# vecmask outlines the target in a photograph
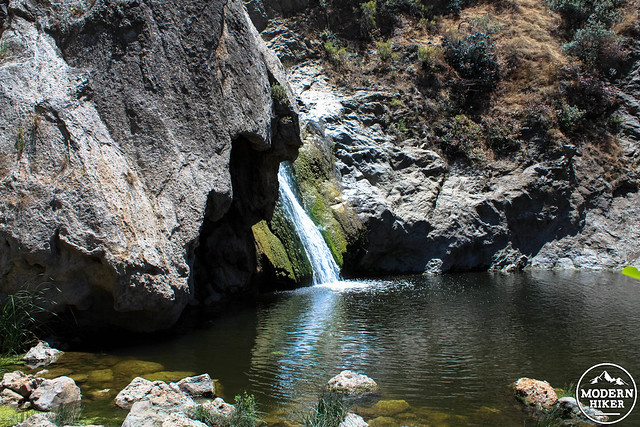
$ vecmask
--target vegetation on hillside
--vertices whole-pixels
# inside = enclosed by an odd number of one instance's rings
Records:
[[[556,157],[567,145],[588,146],[595,158],[607,159],[611,181],[622,166],[617,160],[616,135],[620,122],[616,112],[620,102],[615,84],[624,74],[631,61],[629,43],[639,32],[637,0],[511,0],[485,1],[461,0],[376,0],[353,2],[325,0],[316,12],[293,18],[290,22],[309,39],[319,39],[328,70],[335,82],[346,89],[369,88],[389,95],[388,116],[381,121],[402,139],[413,138],[442,153],[450,160],[477,166],[498,158],[508,158],[525,162],[545,156]],[[360,26],[354,26],[351,19],[358,19]]]

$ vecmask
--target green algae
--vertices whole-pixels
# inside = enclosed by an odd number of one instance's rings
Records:
[[[376,403],[372,408],[376,415],[385,417],[389,417],[407,411],[411,406],[404,400],[381,400]]]
[[[197,375],[193,372],[189,371],[160,371],[154,373],[142,375],[144,376],[142,377],[150,381],[163,381],[168,383],[171,382],[176,382],[184,378],[193,376]]]
[[[372,427],[399,427],[402,425],[393,418],[389,417],[380,416],[380,417],[375,418],[368,421],[369,426]]]
[[[158,363],[154,362],[139,360],[125,360],[114,365],[113,370],[120,375],[124,375],[132,378],[146,374],[162,371],[164,370],[164,366]]]
[[[112,382],[114,379],[114,372],[110,369],[102,369],[90,371],[87,375],[88,381],[93,382]]]

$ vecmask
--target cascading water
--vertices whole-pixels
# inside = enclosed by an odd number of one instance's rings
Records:
[[[280,199],[284,209],[290,219],[291,219],[300,238],[305,251],[313,269],[313,284],[316,285],[337,282],[340,280],[339,269],[320,231],[310,218],[306,213],[298,201],[293,190],[295,184],[289,164],[281,163],[278,175],[278,179],[280,188]]]

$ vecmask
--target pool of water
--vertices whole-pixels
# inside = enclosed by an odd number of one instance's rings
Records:
[[[245,390],[254,393],[264,412],[294,421],[313,404],[327,380],[346,368],[371,376],[381,387],[384,399],[403,399],[412,407],[396,419],[397,425],[454,425],[519,426],[536,424],[519,407],[508,386],[521,376],[547,380],[556,388],[576,383],[586,369],[601,362],[619,363],[640,381],[640,283],[618,274],[585,272],[531,272],[513,274],[489,273],[408,277],[317,286],[265,296],[258,305],[216,320],[209,326],[168,341],[129,347],[101,355],[86,355],[67,362],[66,369],[83,376],[81,365],[104,371],[101,383],[92,382],[90,376],[81,378],[88,413],[108,411],[112,395],[99,396],[98,390],[123,388],[135,373],[116,368],[125,359],[155,362],[156,377],[205,372],[220,380],[226,400]],[[639,408],[619,425],[640,425]],[[368,408],[358,409],[366,418],[378,416]]]

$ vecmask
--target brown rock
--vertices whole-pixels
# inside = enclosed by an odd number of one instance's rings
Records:
[[[516,395],[519,398],[527,405],[548,409],[554,405],[555,405],[558,400],[557,394],[548,382],[527,378],[521,378],[514,383],[514,387]]]

